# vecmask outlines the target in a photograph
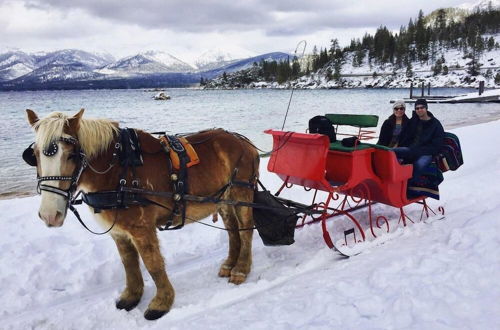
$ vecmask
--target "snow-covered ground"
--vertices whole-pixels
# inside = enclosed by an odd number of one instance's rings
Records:
[[[37,216],[39,196],[0,201],[0,297],[0,329],[7,329],[321,329],[500,329],[500,237],[500,148],[494,146],[500,130],[500,121],[453,129],[461,139],[465,163],[458,171],[445,173],[445,180],[441,185],[441,201],[430,201],[433,206],[444,205],[447,218],[426,223],[417,222],[389,241],[351,259],[339,259],[323,242],[320,225],[310,225],[296,231],[296,244],[286,247],[264,247],[257,233],[254,237],[254,263],[252,271],[244,284],[236,286],[217,276],[218,266],[225,256],[227,245],[226,233],[194,223],[179,231],[159,233],[169,276],[176,290],[176,299],[170,312],[157,321],[146,321],[142,315],[154,293],[154,285],[149,275],[145,275],[146,285],[143,300],[132,312],[119,311],[113,305],[124,285],[124,275],[118,254],[110,236],[91,236],[71,214],[61,229],[47,229]],[[266,160],[261,165],[261,180],[273,191],[279,184],[279,178],[265,170]],[[86,207],[80,207],[83,218],[96,230],[96,225]],[[299,187],[288,195],[297,200],[305,199],[305,191]],[[378,205],[379,210],[395,214],[389,207]]]

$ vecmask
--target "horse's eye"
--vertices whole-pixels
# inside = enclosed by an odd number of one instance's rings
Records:
[[[76,153],[73,153],[69,154],[69,155],[67,159],[68,160],[72,160],[76,159],[77,154]]]
[[[56,154],[58,150],[58,146],[56,142],[54,141],[50,143],[50,144],[47,148],[43,150],[43,154],[46,156],[50,157]]]

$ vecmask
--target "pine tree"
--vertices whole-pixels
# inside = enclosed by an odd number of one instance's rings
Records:
[[[339,81],[341,80],[341,70],[342,64],[341,60],[336,60],[334,63],[334,68],[333,79],[338,82]]]
[[[467,56],[472,60],[467,63],[467,71],[470,75],[475,76],[479,74],[479,70],[481,65],[482,65],[479,61],[481,55],[484,50],[484,42],[482,37],[479,31],[475,31],[472,37],[469,34],[468,40],[471,50],[471,51]]]
[[[297,58],[298,57],[294,57],[292,63],[291,73],[291,77],[292,79],[296,79],[300,76],[301,72],[300,68],[300,64]]]
[[[488,51],[492,51],[494,49],[495,45],[495,40],[491,35],[488,39],[487,43],[487,47]]]
[[[365,56],[365,50],[361,49],[360,49],[356,51],[355,52],[353,58],[353,66],[355,67],[359,67],[363,64],[363,60]]]
[[[406,77],[410,78],[413,77],[413,69],[411,63],[411,61],[407,61],[406,73]]]
[[[500,85],[500,73],[497,73],[495,76],[495,80],[494,80],[496,85]]]
[[[335,53],[337,50],[338,49],[340,49],[338,41],[335,37],[334,39],[331,40],[331,44],[329,52],[329,59],[331,59],[333,58]],[[355,41],[354,43],[354,48],[355,46]],[[352,40],[351,43],[352,44],[353,44]]]
[[[289,80],[291,76],[291,72],[292,72],[290,64],[288,57],[287,59],[279,63],[277,69],[277,82],[281,84]]]
[[[434,77],[435,76],[441,73],[443,68],[441,59],[437,59],[434,66],[432,67],[433,73]]]
[[[415,30],[415,45],[418,59],[422,62],[427,61],[428,57],[428,47],[427,32],[424,23],[424,15],[421,9],[419,12]]]

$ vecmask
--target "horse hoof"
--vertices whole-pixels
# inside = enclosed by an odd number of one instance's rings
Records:
[[[246,279],[246,275],[242,273],[238,273],[236,274],[232,273],[229,279],[229,283],[232,283],[238,285],[244,283]]]
[[[222,265],[219,271],[218,276],[221,277],[230,277],[231,273],[232,267],[231,267],[227,265]]]
[[[154,320],[158,319],[167,313],[167,311],[155,310],[146,310],[145,314],[144,312],[144,317],[148,320]]]
[[[121,310],[122,309],[126,309],[124,310],[129,311],[131,310],[137,306],[140,300],[141,299],[133,300],[134,301],[127,300],[121,299],[123,300],[118,300],[116,303],[116,308]]]

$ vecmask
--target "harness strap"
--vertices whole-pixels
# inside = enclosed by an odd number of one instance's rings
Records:
[[[80,191],[71,201],[69,207],[82,225],[85,228],[90,232],[99,235],[109,232],[114,226],[116,222],[116,217],[111,227],[103,233],[96,233],[88,228],[81,219],[73,205],[78,205],[84,202],[94,208],[107,209],[121,209],[130,206],[143,206],[154,205],[169,210],[170,208],[144,196],[146,195],[169,198],[173,197],[174,193],[170,192],[159,192],[121,186],[120,190],[91,193],[86,194]],[[221,199],[220,196],[211,196],[203,197],[185,194],[183,200],[188,201],[202,203],[217,203],[235,206],[242,206],[256,208],[260,209],[275,210],[277,207],[249,202],[227,200]],[[316,204],[306,205],[293,201],[276,197],[282,204],[294,209],[296,214],[301,213],[308,215],[323,214],[323,212],[315,209]],[[168,227],[168,230],[174,230],[182,228],[184,222],[174,227]],[[215,228],[224,229],[197,221],[192,221]],[[240,229],[237,231],[248,230],[252,230],[259,227],[254,227],[250,228]],[[117,204],[118,198],[118,196],[122,196],[121,202]],[[80,193],[83,195],[81,199],[76,199]],[[227,189],[228,184],[220,190]],[[259,185],[265,189],[259,181]],[[160,230],[164,227],[159,227]]]
[[[45,191],[53,193],[54,193],[68,199],[71,197],[71,193],[69,190],[65,190],[55,187],[49,185],[39,184],[38,187],[38,192]]]
[[[160,231],[169,230],[176,230],[181,228],[185,225],[186,211],[186,202],[185,197],[188,185],[187,165],[190,159],[184,146],[175,135],[165,135],[168,146],[162,143],[164,146],[165,150],[171,149],[176,153],[179,159],[179,169],[177,169],[173,166],[171,166],[171,180],[172,182],[174,207],[167,220],[166,225],[158,227]],[[173,220],[175,216],[181,216],[181,224],[171,227],[173,224]]]
[[[256,208],[267,209],[275,209],[275,207],[250,202],[227,200],[222,199],[211,196],[204,197],[186,194],[184,198],[186,201],[202,203],[220,203],[233,206],[244,206]],[[276,197],[278,199],[286,205],[293,208],[300,209],[299,213],[312,214],[322,214],[322,211],[317,211],[313,210],[315,204],[309,206],[296,202],[289,200]],[[123,191],[132,193],[148,195],[160,197],[166,197],[168,198],[174,195],[170,192],[159,192],[147,190],[136,188],[130,188],[124,187]],[[162,207],[167,208],[165,206],[155,202],[148,199],[148,201],[154,202],[154,204]]]
[[[141,148],[137,133],[134,129],[130,128],[120,129],[120,144],[121,146],[119,158],[120,158],[120,165],[125,167],[130,166],[139,166],[143,165],[143,161]]]

